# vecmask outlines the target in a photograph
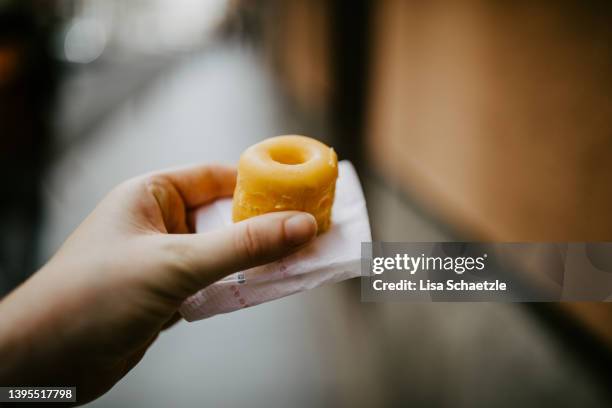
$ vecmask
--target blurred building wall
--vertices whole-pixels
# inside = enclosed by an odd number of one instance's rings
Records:
[[[376,19],[370,111],[369,146],[376,166],[389,178],[412,192],[426,206],[470,236],[505,241],[591,241],[612,239],[612,216],[609,209],[612,198],[612,85],[610,77],[612,70],[612,8],[600,2],[517,2],[455,1],[419,2],[390,0],[381,3]]]
[[[479,239],[506,241],[607,241],[612,240],[612,80],[612,8],[604,2],[466,2],[440,1],[428,3],[390,0],[381,3],[375,18],[368,145],[375,168],[410,193],[425,207],[466,236]],[[611,306],[606,304],[564,304],[565,308],[605,338],[612,341]]]

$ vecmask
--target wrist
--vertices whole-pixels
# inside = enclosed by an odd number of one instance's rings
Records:
[[[50,320],[52,306],[47,305],[42,299],[45,293],[44,286],[38,283],[42,269],[0,301],[0,361],[0,385],[32,385],[32,381],[36,381],[35,374],[41,372],[40,368],[46,365],[46,356],[53,355],[47,351],[54,345],[56,336],[51,329],[55,324]]]

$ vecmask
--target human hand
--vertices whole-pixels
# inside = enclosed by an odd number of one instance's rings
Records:
[[[192,210],[218,198],[232,194],[236,177],[234,169],[220,166],[198,166],[177,170],[151,174],[126,181],[111,191],[69,238],[46,265],[0,303],[0,384],[5,385],[53,385],[76,386],[78,402],[84,403],[106,392],[138,362],[161,331],[179,318],[177,309],[185,298],[228,274],[280,258],[296,250],[316,235],[316,222],[311,215],[298,212],[279,212],[252,218],[223,229],[194,235],[191,220]]]

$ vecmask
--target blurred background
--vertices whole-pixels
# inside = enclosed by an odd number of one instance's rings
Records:
[[[203,0],[0,0],[0,166],[5,190],[0,201],[0,297],[9,292],[43,264],[110,188],[127,178],[158,168],[197,162],[234,162],[246,147],[268,136],[291,133],[312,135],[334,146],[342,159],[354,161],[364,185],[375,240],[392,241],[498,240],[503,241],[612,241],[612,8],[607,2],[481,1]],[[97,407],[208,406],[448,406],[611,406],[612,310],[608,304],[360,303],[359,282],[350,281],[192,324],[182,323],[162,335],[140,364],[106,395],[89,405]]]

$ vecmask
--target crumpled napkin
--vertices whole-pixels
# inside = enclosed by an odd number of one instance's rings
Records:
[[[335,199],[332,210],[332,225],[330,229],[299,251],[277,261],[233,274],[201,290],[186,300],[180,308],[181,315],[188,321],[194,321],[252,306],[326,284],[360,276],[361,242],[371,242],[371,233],[365,201],[359,180],[351,163],[343,160],[339,165],[339,176],[337,182]],[[220,199],[196,212],[196,232],[209,230],[231,224],[232,199]]]

